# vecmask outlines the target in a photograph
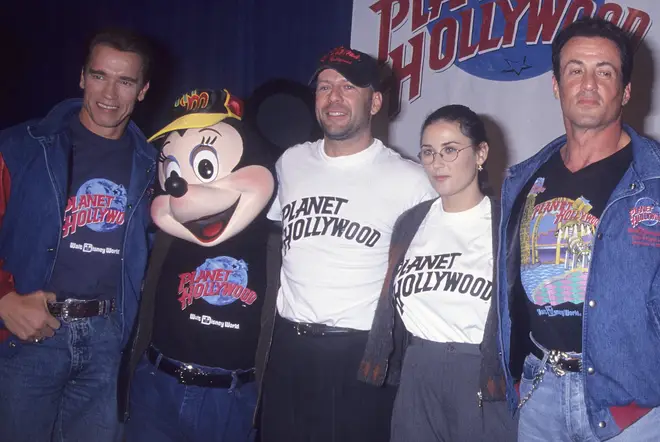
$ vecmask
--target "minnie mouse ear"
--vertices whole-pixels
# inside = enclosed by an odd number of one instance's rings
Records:
[[[246,102],[246,114],[244,119],[261,138],[275,149],[282,151],[296,144],[316,140],[322,137],[322,133],[315,116],[315,100],[313,91],[310,87],[287,79],[273,79],[258,87]]]

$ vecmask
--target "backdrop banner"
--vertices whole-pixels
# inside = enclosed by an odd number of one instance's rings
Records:
[[[632,81],[632,99],[624,111],[624,119],[636,129],[653,137],[660,137],[660,88],[654,88],[655,58],[659,56],[660,32],[653,24],[652,17],[660,15],[660,1],[656,0],[380,0],[354,0],[351,40],[352,47],[371,54],[389,63],[397,78],[390,89],[386,111],[390,121],[387,138],[388,144],[413,158],[418,152],[420,128],[425,117],[436,108],[454,103],[467,105],[485,118],[491,139],[491,155],[488,161],[500,175],[504,167],[528,158],[553,139],[564,133],[560,107],[552,92],[551,43],[559,30],[582,15],[599,16],[616,23],[635,37],[635,66]]]

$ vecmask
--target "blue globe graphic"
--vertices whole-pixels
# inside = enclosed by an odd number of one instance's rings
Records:
[[[660,216],[660,205],[655,201],[651,198],[645,197],[639,199],[635,204],[635,208],[642,206],[648,206],[653,207],[652,213]],[[658,220],[655,219],[651,220],[646,220],[641,222],[642,225],[649,227],[655,226],[658,222]]]
[[[223,269],[231,272],[227,280],[228,282],[245,287],[247,287],[248,279],[247,263],[242,260],[237,260],[231,257],[224,256],[214,258],[210,258],[197,268],[197,271]],[[205,296],[200,298],[213,305],[222,306],[230,304],[238,300],[232,296],[217,295],[215,296]]]
[[[84,195],[106,195],[114,197],[109,207],[110,209],[114,209],[125,213],[125,209],[127,200],[127,193],[124,185],[118,185],[109,180],[101,178],[95,178],[88,181],[81,185],[76,195],[77,199]],[[97,232],[108,232],[118,228],[121,224],[102,222],[97,223],[88,223],[86,226]]]
[[[550,44],[543,44],[540,37],[538,43],[528,44],[526,40],[529,16],[529,7],[518,24],[513,46],[505,48],[500,48],[484,54],[478,54],[471,58],[464,61],[458,61],[458,44],[455,66],[469,74],[481,78],[494,81],[519,81],[539,76],[551,70],[552,66]],[[439,18],[429,23],[427,27],[429,34],[439,20],[450,17],[455,18],[459,24],[458,38],[460,43],[461,12],[474,7],[472,38],[472,44],[477,44],[480,40],[481,23],[483,15],[480,6],[491,2],[480,0],[469,0],[466,6],[455,11],[449,11],[449,4],[444,2]],[[503,13],[499,5],[495,9],[495,15],[491,35],[494,38],[503,36],[506,25]],[[604,4],[606,0],[595,0],[596,7],[595,11]],[[513,9],[521,2],[517,0],[510,0]],[[446,38],[442,44],[442,51],[446,54]],[[429,0],[424,0],[425,10],[429,9]],[[550,0],[543,0],[539,3],[557,3]],[[579,15],[583,14],[582,10]]]

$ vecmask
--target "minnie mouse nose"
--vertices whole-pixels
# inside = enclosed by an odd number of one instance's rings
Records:
[[[183,178],[179,176],[174,172],[170,177],[166,179],[165,184],[165,191],[170,195],[176,198],[182,197],[186,194],[188,189],[187,182]]]

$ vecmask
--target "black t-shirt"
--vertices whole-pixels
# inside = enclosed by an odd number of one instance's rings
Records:
[[[175,237],[164,261],[157,289],[152,343],[166,356],[184,362],[232,370],[254,368],[256,347],[260,330],[260,319],[266,285],[266,250],[267,228],[265,215],[260,217],[238,235],[213,247],[204,247]]]
[[[130,137],[126,132],[119,140],[112,140],[97,135],[85,128],[77,117],[71,117],[70,128],[72,151],[69,190],[64,214],[62,235],[53,273],[47,289],[54,292],[60,300],[67,298],[90,299],[111,299],[116,297],[120,279],[122,250],[125,225],[125,213],[133,152]]]
[[[594,240],[599,220],[610,196],[632,161],[632,148],[628,145],[612,155],[573,173],[566,168],[559,152],[550,158],[530,180],[531,190],[527,193],[520,224],[521,281],[525,294],[530,329],[535,339],[546,348],[578,353],[582,352],[582,318],[587,280]]]

